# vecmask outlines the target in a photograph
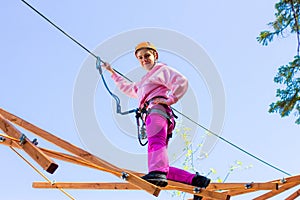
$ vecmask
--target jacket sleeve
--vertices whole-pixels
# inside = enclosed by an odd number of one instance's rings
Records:
[[[186,92],[188,88],[188,82],[187,78],[174,69],[167,66],[163,66],[156,72],[155,73],[152,80],[154,83],[161,84],[168,88],[169,92],[167,102],[168,105],[171,105],[177,102]]]
[[[111,76],[112,78],[116,84],[116,85],[119,89],[121,91],[130,97],[135,98],[137,98],[137,88],[136,83],[127,81],[126,79],[119,75],[115,73]]]

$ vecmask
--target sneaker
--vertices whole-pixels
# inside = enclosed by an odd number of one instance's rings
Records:
[[[206,188],[209,184],[211,180],[209,178],[202,176],[197,172],[196,173],[196,174],[194,178],[192,180],[192,185],[200,188]],[[202,198],[202,197],[194,195],[194,196],[193,200],[201,200]]]
[[[167,183],[166,173],[162,172],[154,171],[155,172],[151,172],[146,175],[141,177],[143,179],[155,185],[160,187],[164,187],[167,186],[168,182]]]

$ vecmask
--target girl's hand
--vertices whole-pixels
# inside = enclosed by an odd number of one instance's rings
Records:
[[[108,71],[113,74],[114,72],[115,74],[115,72],[109,63],[106,62],[102,64],[102,67],[106,69]]]

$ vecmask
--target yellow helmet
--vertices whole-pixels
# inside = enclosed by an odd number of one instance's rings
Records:
[[[135,54],[136,54],[138,50],[145,48],[147,49],[151,49],[155,51],[157,54],[157,49],[156,48],[152,43],[148,42],[142,42],[138,44],[135,48]]]

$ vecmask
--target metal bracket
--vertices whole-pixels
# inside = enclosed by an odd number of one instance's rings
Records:
[[[4,142],[6,139],[6,138],[1,136],[0,138],[0,142]]]
[[[49,183],[53,186],[57,183],[55,182],[57,181],[53,180]]]
[[[288,181],[284,178],[283,178],[279,181],[282,183],[286,183]]]
[[[19,140],[20,140],[19,144],[22,145],[24,145],[26,142],[26,138],[27,138],[25,134],[22,134]]]
[[[252,187],[253,182],[251,183],[249,183],[245,184],[245,189],[251,189]]]
[[[129,174],[125,172],[123,172],[121,173],[121,177],[123,180],[127,180],[127,179],[129,176]]]
[[[195,187],[193,190],[194,193],[199,194],[201,192],[201,188],[199,187]]]
[[[36,138],[32,140],[32,145],[33,143],[36,147],[38,144],[38,142]]]

